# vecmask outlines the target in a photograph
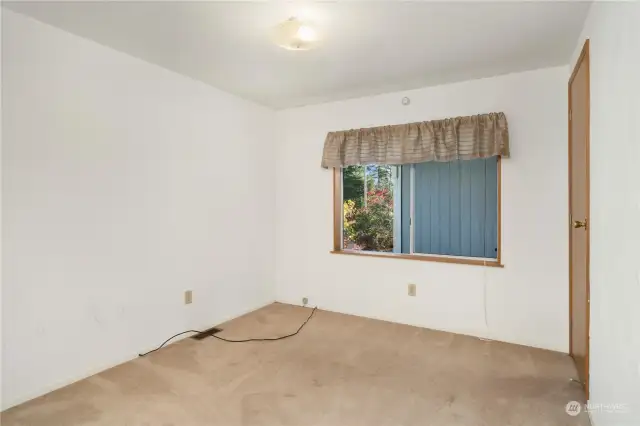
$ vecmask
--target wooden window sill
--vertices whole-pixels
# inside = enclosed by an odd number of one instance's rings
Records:
[[[504,266],[499,260],[493,259],[488,259],[486,260],[473,258],[428,255],[416,254],[393,253],[379,252],[372,252],[352,250],[332,250],[330,254],[337,254],[361,256],[379,258],[390,258],[411,260],[450,263],[471,265],[503,268]]]

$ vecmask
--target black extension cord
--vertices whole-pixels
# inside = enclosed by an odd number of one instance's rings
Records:
[[[281,340],[297,335],[308,322],[311,318],[317,309],[316,305],[308,317],[299,327],[296,331],[290,334],[282,336],[277,337],[265,338],[255,338],[241,339],[237,340],[227,339],[213,334],[210,336],[226,342],[233,343],[258,342],[269,341],[276,341]],[[183,334],[190,333],[202,333],[201,331],[195,330],[188,330],[176,334],[172,336],[166,340],[157,348],[147,352],[138,355],[142,357],[159,350],[163,347],[170,341],[174,338]]]

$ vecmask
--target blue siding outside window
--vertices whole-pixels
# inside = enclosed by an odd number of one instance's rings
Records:
[[[497,156],[485,159],[445,162],[431,162],[415,164],[414,221],[414,253],[490,258],[497,258],[497,218],[498,212],[497,195]],[[402,210],[401,214],[402,226],[402,253],[410,253],[410,173],[411,165],[403,165],[402,170]]]

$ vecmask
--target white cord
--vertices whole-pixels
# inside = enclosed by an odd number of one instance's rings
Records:
[[[487,265],[486,260],[484,260],[483,271],[483,298],[484,318],[486,333],[487,337],[490,335],[490,330],[488,322],[487,298]],[[479,338],[480,340],[485,341],[491,341],[494,339],[486,338]]]
[[[484,261],[483,276],[483,297],[484,315],[485,327],[488,335],[489,333],[488,317],[487,306],[487,267],[486,260]]]

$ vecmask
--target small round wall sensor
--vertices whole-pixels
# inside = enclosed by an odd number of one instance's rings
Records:
[[[408,97],[403,97],[401,103],[402,101],[402,105],[406,106],[410,104],[411,101],[410,100]]]

